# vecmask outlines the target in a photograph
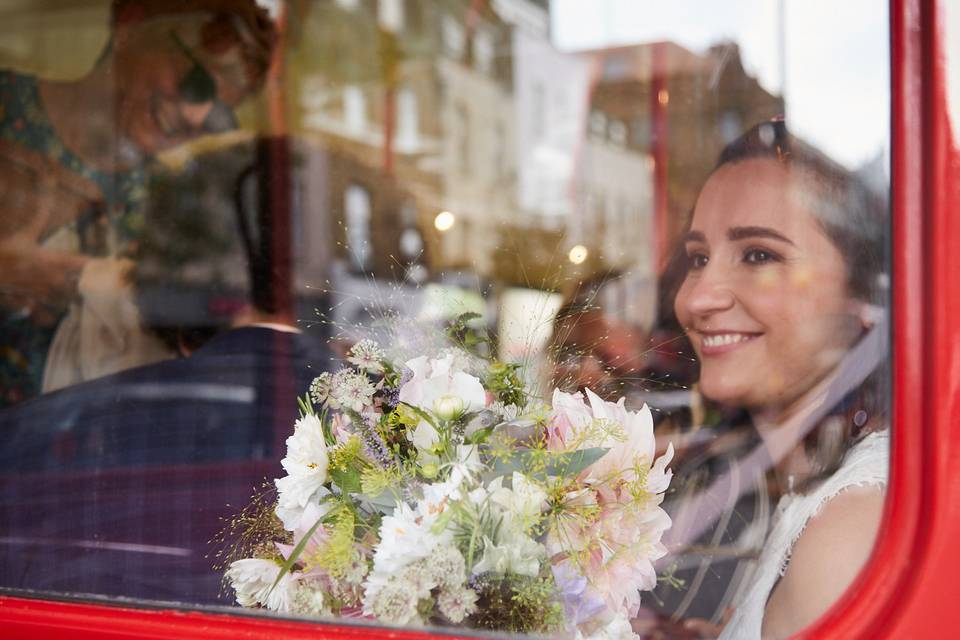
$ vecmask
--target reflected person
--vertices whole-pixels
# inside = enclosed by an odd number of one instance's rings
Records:
[[[274,26],[253,0],[157,0],[113,0],[109,41],[92,68],[76,81],[47,80],[9,70],[0,70],[0,194],[3,200],[0,233],[0,407],[14,404],[48,390],[137,363],[137,354],[117,323],[117,309],[129,312],[129,306],[108,306],[84,315],[80,303],[71,312],[72,324],[58,335],[58,367],[44,367],[56,330],[69,304],[112,288],[121,289],[126,262],[91,259],[95,257],[129,257],[141,233],[146,161],[155,154],[203,134],[226,130],[235,125],[231,109],[263,84],[275,39]],[[78,361],[78,345],[113,335],[113,341],[89,352],[97,362]],[[142,347],[158,356],[156,345],[144,340]]]
[[[813,622],[839,598],[867,561],[879,527],[888,468],[888,439],[884,401],[885,351],[881,309],[885,299],[883,268],[883,206],[855,176],[789,134],[782,121],[761,124],[727,147],[700,194],[684,242],[688,269],[675,300],[676,315],[690,338],[700,363],[699,390],[708,400],[745,410],[759,435],[781,497],[751,582],[735,601],[733,617],[723,630],[722,638],[787,637]]]
[[[297,400],[317,374],[331,366],[332,353],[320,338],[298,330],[289,312],[271,303],[279,285],[271,263],[257,247],[273,237],[263,230],[272,223],[270,210],[261,211],[255,222],[243,215],[253,197],[240,209],[234,199],[239,190],[250,195],[261,146],[247,142],[197,157],[183,172],[157,172],[152,179],[145,234],[135,255],[134,286],[144,322],[183,357],[124,371],[44,395],[0,413],[0,510],[5,516],[6,537],[0,545],[0,586],[197,603],[220,603],[220,574],[211,568],[209,540],[224,526],[224,521],[277,466],[297,416]],[[242,236],[239,216],[253,233],[249,246]]]

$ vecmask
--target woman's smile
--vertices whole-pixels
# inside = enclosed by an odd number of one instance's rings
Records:
[[[743,332],[722,330],[709,332],[703,331],[697,331],[695,332],[699,338],[700,348],[699,350],[702,357],[708,357],[722,355],[738,349],[745,346],[749,342],[763,335],[762,334],[753,332],[749,333]]]

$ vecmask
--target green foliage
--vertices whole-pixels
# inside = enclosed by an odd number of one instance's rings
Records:
[[[333,481],[341,490],[345,494],[358,493],[362,491],[361,471],[356,467],[352,467],[345,469],[330,469],[330,476]]]
[[[394,467],[387,469],[382,469],[378,467],[370,467],[362,472],[360,478],[361,488],[363,493],[368,496],[376,496],[400,484],[403,480],[402,474]]]
[[[557,476],[572,477],[601,458],[609,449],[598,447],[594,447],[563,453],[557,453],[538,448],[528,449],[516,449],[510,452],[509,458],[494,455],[493,470],[495,475],[509,475],[514,471],[521,471],[532,477],[543,480],[548,476]]]
[[[354,468],[361,463],[366,467],[366,462],[363,458],[363,444],[359,437],[354,435],[342,443],[334,447],[329,450],[329,466],[331,474],[335,471],[344,472]]]
[[[513,574],[504,575],[484,574],[476,579],[475,587],[478,593],[478,611],[471,616],[472,624],[479,628],[516,633],[551,633],[560,629],[563,622],[563,607],[556,597],[556,588],[552,577],[530,577]]]
[[[305,393],[302,397],[298,397],[297,400],[299,408],[301,418],[310,415],[314,415],[314,409],[310,398],[309,393]]]
[[[291,571],[293,567],[298,561],[304,549],[317,529],[321,526],[323,520],[318,520],[307,532],[294,548],[288,558],[283,562],[275,580],[268,591],[268,595],[274,590],[284,576]]]
[[[480,314],[473,312],[468,312],[460,315],[449,323],[446,331],[447,337],[451,342],[470,354],[483,359],[488,359],[490,353],[495,353],[495,343],[487,330],[474,328],[470,323],[481,318]]]
[[[527,401],[527,394],[518,372],[520,365],[503,363],[495,360],[490,366],[484,383],[486,388],[494,393],[498,401],[506,405],[525,406]]]
[[[355,562],[358,555],[354,545],[355,517],[351,510],[344,508],[337,511],[333,521],[329,527],[329,537],[315,557],[310,559],[317,566],[323,569],[330,575],[336,578],[342,578]]]

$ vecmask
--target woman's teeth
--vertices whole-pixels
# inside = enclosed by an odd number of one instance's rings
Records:
[[[737,343],[749,340],[752,336],[747,334],[735,333],[726,334],[704,335],[702,341],[704,347],[718,347]]]

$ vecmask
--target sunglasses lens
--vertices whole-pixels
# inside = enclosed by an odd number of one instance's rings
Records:
[[[210,101],[215,98],[217,91],[215,81],[203,67],[199,65],[194,65],[190,71],[181,81],[179,85],[179,93],[181,98],[185,101],[191,103],[202,103]]]

